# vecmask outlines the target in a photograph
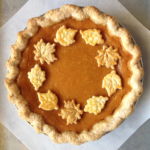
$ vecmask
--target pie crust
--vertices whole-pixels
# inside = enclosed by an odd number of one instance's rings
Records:
[[[140,63],[141,57],[141,52],[139,48],[133,41],[130,34],[126,29],[121,27],[117,21],[111,16],[105,14],[101,12],[96,8],[92,6],[88,6],[83,8],[73,5],[65,5],[58,9],[50,10],[43,16],[30,19],[27,24],[27,27],[24,31],[20,31],[17,36],[17,40],[14,45],[11,46],[11,55],[9,59],[6,64],[8,71],[5,81],[6,86],[8,91],[8,98],[10,102],[16,105],[20,117],[25,120],[32,125],[35,129],[37,133],[47,134],[54,142],[59,143],[65,143],[70,142],[71,144],[78,145],[90,141],[98,140],[100,138],[105,134],[113,130],[119,126],[123,120],[133,113],[135,103],[139,98],[143,91],[141,80],[144,73]],[[27,100],[21,95],[20,90],[17,84],[16,80],[19,74],[19,65],[22,59],[21,52],[26,48],[29,38],[33,37],[38,31],[39,27],[45,28],[46,27],[50,27],[55,24],[59,23],[70,17],[71,17],[78,21],[83,21],[87,19],[91,19],[95,24],[102,25],[106,25],[110,35],[119,37],[121,41],[122,45],[126,51],[132,55],[132,59],[129,63],[129,67],[132,73],[132,75],[129,81],[129,84],[132,88],[130,92],[124,95],[120,104],[114,111],[112,115],[107,117],[103,120],[96,123],[90,131],[84,130],[78,134],[74,131],[64,131],[61,133],[57,132],[54,126],[45,123],[44,119],[43,119],[42,115],[36,114],[30,111],[29,105]]]

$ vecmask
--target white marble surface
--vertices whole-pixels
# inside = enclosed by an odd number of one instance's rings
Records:
[[[121,150],[132,149],[132,150],[136,149],[141,150],[149,150],[150,148],[150,144],[149,146],[150,140],[149,142],[150,136],[150,127],[150,121],[149,121],[141,127],[140,128],[132,137],[128,139],[126,143],[119,149]],[[131,2],[128,1],[130,0],[124,1],[126,0],[120,0],[121,3],[140,21],[148,28],[150,29],[150,21],[149,23],[150,18],[149,13],[150,15],[150,0],[145,0],[142,4],[140,0],[134,0]],[[2,125],[0,123],[0,150],[27,150],[28,148],[21,143],[13,134]],[[27,0],[0,0],[0,27],[16,13],[23,5]],[[135,5],[136,7],[136,8],[134,7]],[[148,21],[145,20],[147,19]]]

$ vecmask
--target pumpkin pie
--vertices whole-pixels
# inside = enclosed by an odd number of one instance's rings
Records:
[[[30,19],[25,30],[19,32],[15,44],[11,46],[11,55],[6,64],[8,71],[5,81],[5,84],[8,90],[8,98],[10,102],[16,105],[20,117],[25,120],[33,126],[37,133],[47,134],[55,143],[65,143],[70,142],[71,144],[78,145],[86,142],[100,139],[105,134],[113,130],[119,126],[123,120],[133,113],[135,103],[139,98],[142,93],[143,89],[141,81],[144,72],[141,66],[141,52],[138,46],[134,43],[130,34],[125,28],[121,27],[114,17],[108,15],[103,13],[93,6],[88,6],[83,8],[73,5],[65,5],[58,9],[51,10],[42,16]]]

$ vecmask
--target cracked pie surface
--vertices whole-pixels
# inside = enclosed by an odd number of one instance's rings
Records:
[[[28,122],[33,126],[37,133],[43,133],[48,135],[55,143],[69,143],[77,145],[90,141],[97,140],[106,133],[113,130],[120,125],[122,121],[132,114],[134,104],[138,99],[142,93],[143,89],[141,82],[143,74],[143,70],[140,64],[141,52],[138,46],[133,42],[129,33],[126,29],[122,28],[113,17],[100,12],[96,7],[88,6],[83,8],[73,5],[64,5],[59,9],[51,10],[42,16],[30,19],[25,30],[18,33],[18,37],[16,42],[11,48],[11,56],[6,65],[8,69],[7,76],[5,80],[5,84],[8,90],[8,97],[9,101],[16,105],[20,117]]]

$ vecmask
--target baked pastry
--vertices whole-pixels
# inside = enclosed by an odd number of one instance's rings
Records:
[[[139,48],[133,41],[130,34],[125,28],[121,27],[114,17],[107,15],[101,12],[96,8],[92,6],[88,6],[83,8],[73,5],[64,5],[59,9],[51,10],[44,15],[40,17],[33,18],[28,21],[27,27],[24,31],[20,31],[17,36],[17,40],[15,44],[11,46],[11,55],[6,64],[8,71],[5,81],[5,84],[8,90],[8,98],[10,102],[16,105],[20,117],[28,122],[33,126],[37,133],[43,133],[48,135],[55,143],[65,143],[70,142],[71,144],[78,145],[90,141],[97,140],[107,133],[113,130],[119,126],[123,120],[133,113],[135,103],[139,98],[143,91],[141,80],[144,72],[141,66],[141,52]]]

